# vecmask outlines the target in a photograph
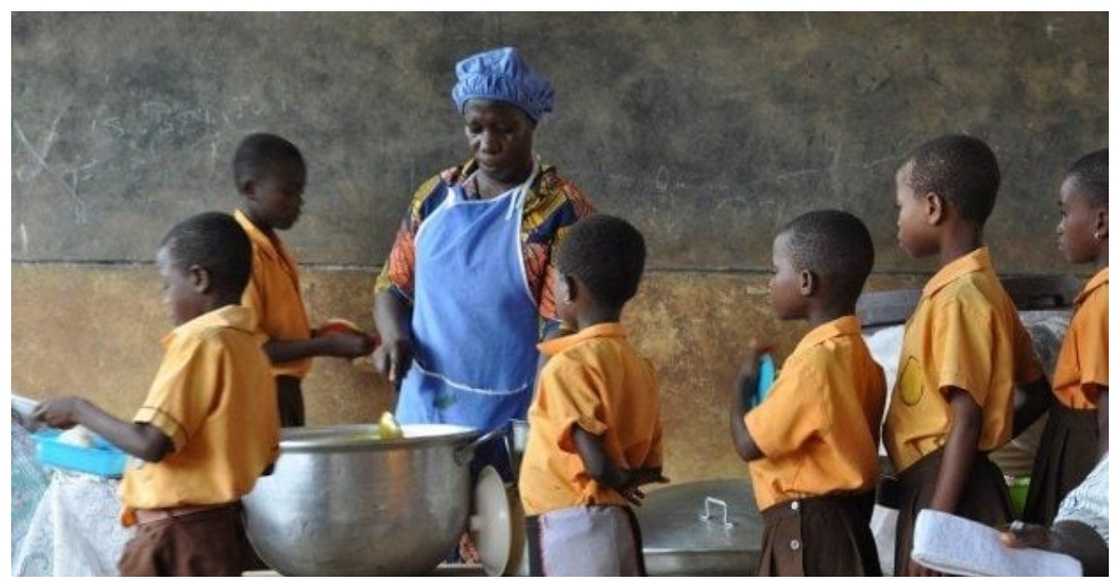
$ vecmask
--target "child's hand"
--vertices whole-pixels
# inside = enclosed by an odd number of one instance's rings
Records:
[[[68,429],[80,424],[77,418],[80,408],[80,404],[85,401],[76,397],[66,397],[41,402],[31,414],[31,420],[44,423],[51,427],[62,429]]]
[[[755,378],[757,374],[758,364],[760,356],[771,351],[774,346],[768,341],[761,341],[757,338],[752,338],[747,348],[743,364],[740,369],[739,375],[740,381]]]
[[[1027,524],[1020,521],[1015,521],[1007,528],[1002,530],[1000,537],[1001,542],[1011,548],[1035,548],[1054,551],[1049,527],[1033,524]]]
[[[631,471],[634,473],[634,479],[633,483],[638,486],[642,486],[657,483],[670,483],[670,480],[662,475],[661,471],[654,469],[640,469]]]

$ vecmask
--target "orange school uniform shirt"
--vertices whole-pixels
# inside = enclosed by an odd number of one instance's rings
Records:
[[[1076,409],[1095,409],[1097,397],[1090,398],[1086,388],[1093,384],[1102,387],[1108,387],[1108,268],[1104,268],[1091,278],[1077,298],[1070,326],[1064,339],[1055,368],[1053,379],[1053,389],[1056,397],[1065,406]]]
[[[945,265],[927,282],[916,309],[906,324],[896,382],[884,429],[884,443],[896,470],[900,472],[945,445],[952,422],[951,409],[944,391],[948,387],[956,387],[969,393],[982,410],[982,423],[977,450],[985,452],[999,448],[1009,440],[1012,428],[1014,386],[1035,381],[1043,375],[1028,334],[1022,325],[1016,308],[994,272],[987,248],[981,247]]]
[[[242,305],[254,310],[259,321],[257,330],[271,339],[289,340],[310,338],[311,333],[309,321],[301,295],[297,264],[277,236],[271,238],[255,226],[241,210],[235,210],[234,217],[249,236],[252,246],[252,269],[250,281],[242,297]],[[274,376],[286,375],[303,379],[310,370],[313,359],[306,358],[271,366]]]
[[[638,354],[627,339],[624,328],[619,323],[606,323],[593,326],[572,335],[543,342],[538,349],[551,357],[540,373],[534,399],[528,413],[530,432],[519,476],[520,495],[526,515],[534,515],[569,507],[589,505],[627,505],[626,500],[614,490],[602,487],[588,475],[574,444],[572,430],[575,425],[594,435],[602,435],[606,456],[622,469],[661,467],[661,428],[657,381],[653,365]]]
[[[818,326],[806,335],[787,359],[767,398],[744,417],[751,437],[766,457],[750,462],[749,469],[759,511],[792,499],[873,490],[879,474],[877,458],[878,430],[884,408],[886,391],[883,371],[874,361],[862,337],[858,318],[849,315]]]
[[[146,399],[133,420],[156,427],[172,440],[174,447],[161,461],[126,471],[119,490],[124,510],[120,521],[127,527],[135,522],[133,510],[229,503],[250,492],[259,476],[278,456],[280,431],[275,386],[268,360],[261,348],[261,336],[253,331],[255,320],[252,310],[236,305],[229,305],[202,315],[174,329],[162,342],[166,352]]]

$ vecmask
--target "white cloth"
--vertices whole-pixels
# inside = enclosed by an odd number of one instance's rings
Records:
[[[636,547],[629,517],[620,506],[592,506],[588,507],[574,507],[540,514],[540,541],[543,571],[546,576],[573,576],[594,577],[617,576],[637,576],[639,572]]]
[[[986,525],[959,516],[925,508],[918,515],[914,532],[913,560],[927,568],[959,576],[1082,576],[1082,567],[1079,561],[1067,555],[1033,548],[1009,548],[1000,541],[998,531]]]
[[[1069,492],[1060,504],[1054,523],[1065,520],[1081,522],[1094,529],[1103,539],[1107,546],[1109,541],[1108,472],[1108,455],[1106,454],[1095,467],[1082,483]]]
[[[16,576],[33,575],[68,576],[119,576],[117,564],[125,545],[132,536],[132,531],[121,526],[119,521],[120,503],[117,494],[118,480],[77,473],[54,471],[51,481],[32,518],[26,535],[13,559],[12,574]]]

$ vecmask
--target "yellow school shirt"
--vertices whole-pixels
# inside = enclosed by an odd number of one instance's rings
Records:
[[[528,412],[530,431],[519,477],[520,494],[526,514],[532,515],[580,505],[627,505],[626,500],[614,490],[602,487],[587,474],[572,437],[572,427],[578,426],[595,435],[603,435],[604,453],[619,467],[625,469],[661,467],[661,429],[657,381],[653,365],[638,354],[627,339],[624,328],[619,323],[606,323],[590,327],[572,335],[547,341],[539,345],[540,350],[551,357],[540,373],[533,402]]]
[[[1108,387],[1108,269],[1104,268],[1091,278],[1075,301],[1075,309],[1058,357],[1053,378],[1053,389],[1056,397],[1065,406],[1076,409],[1096,409],[1096,398],[1087,397],[1086,386],[1092,384]]]
[[[985,452],[999,448],[1009,440],[1012,428],[1014,385],[1036,381],[1043,373],[1033,350],[1030,337],[1022,325],[1016,308],[994,272],[987,248],[982,247],[945,265],[927,283],[916,308],[906,325],[895,386],[884,429],[884,444],[896,470],[901,472],[923,457],[944,446],[951,426],[951,408],[943,391],[950,386],[967,391],[981,408],[983,421],[977,449]]]
[[[833,494],[873,490],[878,478],[878,431],[885,403],[886,390],[883,371],[874,361],[862,337],[858,318],[849,315],[818,326],[806,335],[787,359],[767,398],[744,417],[751,437],[766,457],[750,462],[749,469],[759,510],[793,499]]]
[[[298,275],[298,265],[277,237],[272,238],[256,227],[242,211],[236,209],[234,216],[251,239],[253,253],[251,278],[242,298],[242,305],[254,310],[259,320],[257,329],[268,337],[282,340],[307,339],[311,336],[309,321],[301,294]],[[271,366],[274,376],[284,375],[302,378],[309,372],[312,362],[311,357]]]
[[[262,337],[253,330],[255,319],[252,310],[238,305],[229,305],[200,316],[176,328],[162,340],[166,353],[146,398],[133,420],[154,426],[171,438],[175,448],[158,463],[149,463],[125,473],[119,491],[124,510],[120,521],[127,527],[134,523],[133,510],[228,503],[248,493],[264,469],[276,459],[279,448],[279,424],[275,384],[267,358],[261,349]]]

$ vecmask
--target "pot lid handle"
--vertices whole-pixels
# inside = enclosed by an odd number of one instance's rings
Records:
[[[699,517],[702,521],[707,522],[714,518],[711,512],[711,505],[716,505],[722,507],[723,511],[723,518],[722,525],[725,529],[729,529],[735,526],[735,523],[728,520],[728,506],[725,501],[708,496],[709,497],[705,497],[704,506],[704,514]]]

